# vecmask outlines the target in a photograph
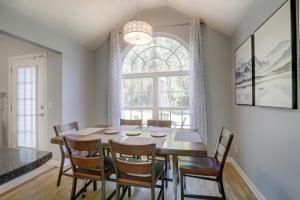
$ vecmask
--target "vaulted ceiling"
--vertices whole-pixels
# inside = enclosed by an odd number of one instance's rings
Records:
[[[0,5],[5,5],[22,14],[30,18],[75,40],[92,49],[97,48],[107,37],[109,31],[118,27],[130,19],[136,14],[137,10],[136,0],[47,0],[0,0]],[[199,17],[205,20],[209,26],[227,35],[232,35],[243,17],[250,8],[255,0],[140,0],[140,10],[168,6],[186,15],[194,18]]]

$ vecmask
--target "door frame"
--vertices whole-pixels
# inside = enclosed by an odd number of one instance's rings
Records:
[[[48,126],[47,121],[48,123],[48,119],[47,92],[47,53],[43,52],[44,53],[28,54],[17,56],[9,57],[8,60],[9,63],[8,68],[8,87],[9,85],[8,94],[8,126],[8,144],[10,147],[17,148],[16,144],[13,142],[17,140],[16,136],[17,135],[12,133],[13,127],[13,123],[12,123],[14,120],[12,114],[12,94],[13,90],[12,85],[13,87],[12,79],[13,65],[13,61],[18,60],[42,57],[44,57],[45,60],[44,65],[44,91],[45,89],[44,96],[44,118],[43,116],[44,122],[43,120],[44,126],[42,132],[45,133],[40,136],[41,138],[42,144],[40,144],[41,149],[37,149],[40,150],[46,150],[47,144],[48,133],[47,132]],[[37,147],[38,148],[39,144]]]

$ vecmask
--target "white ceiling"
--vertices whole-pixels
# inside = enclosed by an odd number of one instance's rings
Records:
[[[107,37],[109,31],[114,29],[120,26],[135,15],[137,10],[136,5],[136,0],[49,0],[0,0],[0,3],[5,5],[23,14],[28,17],[78,41],[89,48],[94,49],[98,47]],[[243,17],[250,8],[253,2],[258,0],[140,0],[140,9],[142,10],[164,6],[168,6],[190,17],[199,17],[205,20],[208,26],[228,35],[232,35]]]

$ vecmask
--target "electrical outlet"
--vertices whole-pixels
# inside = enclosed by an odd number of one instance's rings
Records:
[[[238,153],[239,151],[238,145],[236,143],[235,148],[235,153]]]

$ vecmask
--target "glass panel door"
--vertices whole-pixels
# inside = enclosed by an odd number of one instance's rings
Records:
[[[45,108],[47,96],[46,83],[46,54],[36,54],[32,55],[11,58],[10,61],[11,72],[9,96],[10,109],[9,116],[9,144],[13,147],[22,147],[31,148],[39,150],[46,150],[47,138],[47,109]]]
[[[37,77],[36,68],[34,65],[29,67],[23,67],[17,69],[17,125],[17,147],[24,147],[37,148],[37,107],[36,103],[37,101],[36,91],[37,89],[36,83]]]

